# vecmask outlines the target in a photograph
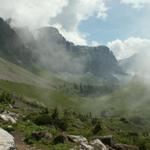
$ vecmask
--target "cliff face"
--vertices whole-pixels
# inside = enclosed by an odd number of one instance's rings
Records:
[[[71,58],[73,62],[74,59],[78,59],[84,66],[83,73],[87,73],[88,72],[93,74],[97,76],[103,76],[117,73],[116,74],[121,72],[118,62],[113,54],[109,49],[108,47],[104,46],[93,47],[85,46],[78,46],[73,44],[73,43],[66,41],[64,37],[59,33],[57,29],[50,27],[46,27],[48,28],[43,28],[39,30],[39,40],[38,38],[40,44],[38,45],[45,45],[47,51],[51,51],[51,50],[55,52],[58,51],[63,51],[68,54]],[[51,57],[49,56],[47,55],[47,57]]]
[[[29,69],[33,65],[33,61],[34,59],[32,54],[32,50],[26,45],[24,43],[22,40],[15,31],[15,30],[10,27],[10,25],[1,18],[0,19],[0,56],[5,59],[10,61],[21,66]]]
[[[89,73],[93,74],[95,76],[100,77],[113,76],[113,74],[117,74],[121,72],[121,70],[116,59],[113,54],[108,47],[104,46],[93,47],[85,46],[77,46],[72,43],[67,41],[59,32],[56,28],[50,27],[45,27],[38,30],[36,38],[34,38],[28,29],[24,28],[12,29],[10,25],[2,19],[0,17],[0,56],[12,62],[20,65],[30,70],[33,66],[37,66],[42,69],[46,69],[53,72],[60,73],[82,74]]]

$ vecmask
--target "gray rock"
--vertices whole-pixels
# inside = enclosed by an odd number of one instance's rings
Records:
[[[0,114],[0,119],[6,122],[11,122],[13,124],[17,123],[17,114],[9,112],[4,112]]]
[[[14,141],[14,137],[11,135],[6,131],[1,128],[0,129],[0,150],[16,150]]]
[[[91,146],[93,146],[94,150],[108,150],[108,148],[98,139],[94,139],[96,140],[92,140],[90,143]]]
[[[72,135],[68,135],[68,139],[72,142],[77,143],[88,143],[87,139],[85,137],[81,136]]]

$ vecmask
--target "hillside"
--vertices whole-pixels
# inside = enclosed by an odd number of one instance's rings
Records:
[[[1,80],[5,80],[21,83],[25,83],[31,85],[44,87],[51,88],[51,85],[49,81],[38,76],[32,73],[21,67],[19,67],[19,66],[5,60],[1,58],[0,59],[0,78]]]

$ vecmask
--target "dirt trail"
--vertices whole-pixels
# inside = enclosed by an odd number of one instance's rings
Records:
[[[26,143],[23,142],[24,137],[19,133],[16,133],[16,132],[12,134],[14,136],[15,142],[15,143],[17,150],[41,150],[43,149],[39,149],[35,147],[31,147],[31,146],[26,144]]]

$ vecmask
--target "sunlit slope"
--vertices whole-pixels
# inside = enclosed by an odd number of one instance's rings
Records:
[[[58,107],[58,108],[63,110],[64,109],[73,109],[77,111],[80,109],[80,103],[82,106],[82,102],[83,102],[79,96],[78,95],[74,95],[70,93],[60,90],[54,89],[50,89],[38,87],[22,83],[18,83],[9,81],[0,80],[0,92],[5,91],[12,93],[16,93],[18,95],[22,97],[27,101],[29,101],[33,103],[37,103],[47,107],[49,108],[53,108]]]
[[[26,83],[26,84],[38,86],[50,88],[51,86],[51,84],[46,80],[26,70],[25,69],[18,66],[1,58],[0,59],[0,79],[3,80],[14,81],[12,82]]]

